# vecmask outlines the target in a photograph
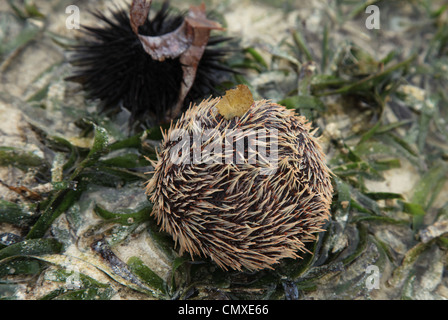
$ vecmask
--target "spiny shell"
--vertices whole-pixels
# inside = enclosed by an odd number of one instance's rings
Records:
[[[66,79],[81,84],[89,99],[99,100],[99,109],[110,114],[119,113],[123,107],[130,112],[129,124],[130,128],[137,128],[141,125],[152,126],[164,122],[166,118],[175,118],[174,109],[182,96],[182,108],[186,110],[192,101],[197,101],[207,95],[218,93],[216,87],[229,75],[234,72],[223,63],[230,49],[222,45],[230,39],[222,36],[210,36],[200,59],[195,65],[195,72],[189,69],[188,80],[183,70],[185,64],[179,57],[167,58],[161,61],[152,58],[145,50],[131,26],[129,9],[117,9],[111,11],[111,15],[98,12],[93,14],[97,21],[97,26],[83,26],[84,37],[72,47],[70,61],[75,68],[73,74]],[[142,35],[154,37],[154,41],[167,36],[184,23],[187,15],[175,13],[169,5],[169,1],[165,1],[158,12],[148,17],[139,29]],[[186,95],[182,93],[182,88],[187,83],[191,86]]]
[[[163,230],[171,234],[180,247],[180,253],[186,251],[193,257],[197,255],[209,257],[222,268],[257,270],[271,267],[284,258],[297,258],[305,251],[304,242],[314,241],[328,217],[332,193],[330,172],[325,163],[323,152],[311,130],[311,125],[303,116],[296,116],[292,110],[266,100],[256,101],[243,116],[227,120],[217,112],[215,107],[220,98],[206,100],[186,111],[178,122],[165,133],[152,178],[148,182],[146,191],[154,205],[152,213]],[[243,155],[235,148],[229,152],[224,152],[227,135],[232,131],[235,142],[247,138],[247,132],[259,131],[264,132],[266,149],[273,151],[276,139],[277,155],[276,170],[272,170],[265,156],[261,156],[258,148],[255,153],[256,157],[249,157],[250,143],[245,140]],[[210,157],[195,162],[195,153],[220,146],[223,152],[210,153]],[[201,140],[194,139],[194,135],[208,131],[211,133]],[[239,156],[244,156],[244,163],[238,163]],[[187,138],[181,138],[180,132],[184,133]]]

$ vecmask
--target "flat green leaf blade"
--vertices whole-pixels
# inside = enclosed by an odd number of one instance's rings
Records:
[[[104,219],[109,221],[113,221],[124,225],[128,225],[136,223],[140,223],[148,219],[152,210],[152,204],[149,205],[135,212],[126,213],[122,212],[115,213],[107,210],[98,205],[94,206],[94,212],[99,216]]]
[[[288,97],[278,102],[279,104],[284,106],[290,109],[312,109],[316,110],[320,112],[325,112],[326,108],[323,102],[317,97],[312,96],[308,95],[295,95],[297,96]]]
[[[95,164],[104,153],[108,150],[109,142],[109,137],[107,131],[103,128],[94,124],[95,132],[93,145],[89,152],[87,156],[79,165],[75,171],[72,177],[76,177],[84,168],[89,167]]]
[[[81,190],[67,190],[58,191],[58,193],[53,200],[33,226],[27,236],[28,239],[33,239],[42,237],[48,229],[54,220],[72,206],[74,202],[78,199],[81,194]]]
[[[29,225],[34,219],[33,213],[36,205],[31,205],[25,206],[4,200],[0,200],[0,223],[3,222],[9,223],[14,225],[23,226]]]
[[[142,260],[135,256],[128,259],[127,263],[132,272],[135,274],[149,286],[156,290],[161,291],[159,292],[165,293],[166,284],[164,280],[157,275],[157,274],[144,264]]]
[[[0,260],[10,257],[17,256],[30,256],[47,254],[56,253],[60,253],[62,246],[59,242],[54,239],[30,239],[32,240],[27,240],[11,245],[0,250]]]

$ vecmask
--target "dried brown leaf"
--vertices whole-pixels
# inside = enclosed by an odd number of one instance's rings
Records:
[[[206,18],[206,9],[204,4],[197,6],[191,6],[183,23],[175,30],[169,33],[159,36],[146,36],[138,34],[138,27],[145,23],[150,9],[151,1],[141,0],[134,0],[131,5],[130,18],[132,30],[137,34],[144,49],[153,59],[160,61],[170,58],[171,59],[179,57],[183,71],[183,79],[180,92],[177,103],[167,115],[166,121],[168,122],[176,117],[180,112],[185,98],[193,85],[196,76],[197,68],[209,40],[211,30],[216,29],[222,30],[220,24]]]

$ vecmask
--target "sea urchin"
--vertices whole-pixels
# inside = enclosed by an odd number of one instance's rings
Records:
[[[314,241],[328,218],[332,192],[330,172],[325,163],[323,153],[310,125],[303,116],[295,116],[294,111],[266,100],[254,101],[248,88],[242,85],[228,91],[224,97],[205,100],[186,111],[178,122],[165,133],[161,145],[153,175],[148,182],[146,191],[153,204],[153,214],[161,228],[171,234],[180,247],[181,253],[187,251],[191,256],[200,255],[209,257],[223,269],[252,270],[270,268],[284,258],[299,258],[299,251],[306,251],[304,242]]]
[[[233,71],[229,68],[223,65],[223,60],[229,50],[217,45],[229,39],[219,36],[209,36],[212,29],[221,29],[220,24],[207,19],[204,5],[193,7],[185,14],[174,14],[166,1],[155,15],[149,17],[151,1],[141,0],[133,0],[129,11],[123,9],[113,12],[111,18],[100,12],[93,13],[101,25],[96,27],[84,27],[87,36],[71,49],[73,53],[70,61],[75,67],[74,74],[66,79],[80,83],[90,99],[98,99],[101,111],[118,112],[122,107],[130,111],[129,125],[135,126],[139,123],[153,125],[169,121],[177,117],[191,102],[217,92],[216,88],[226,75]]]

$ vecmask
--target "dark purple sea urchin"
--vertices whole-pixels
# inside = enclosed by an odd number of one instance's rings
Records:
[[[294,111],[266,100],[250,101],[244,111],[229,116],[227,112],[240,102],[227,94],[223,98],[208,99],[186,111],[178,122],[165,133],[160,149],[157,163],[153,163],[154,173],[147,185],[147,193],[153,203],[153,214],[161,228],[171,234],[180,248],[180,252],[209,257],[223,269],[252,270],[270,268],[284,258],[299,258],[299,252],[306,251],[304,242],[314,241],[328,217],[332,194],[330,172],[325,163],[323,152],[311,130],[311,126],[304,117],[295,115]],[[254,144],[253,138],[260,140]]]
[[[229,39],[218,36],[209,36],[210,30],[219,28],[219,24],[205,18],[205,6],[193,7],[185,14],[173,14],[166,0],[158,12],[151,17],[148,15],[151,2],[133,0],[130,10],[115,10],[110,18],[100,12],[93,13],[100,25],[93,27],[84,27],[85,37],[80,44],[73,47],[71,62],[75,67],[74,73],[68,80],[80,83],[90,99],[98,99],[101,111],[118,112],[122,106],[130,111],[129,124],[134,126],[140,123],[152,125],[170,121],[192,102],[216,92],[216,87],[232,70],[222,64],[223,58],[230,51],[218,45]],[[155,54],[160,53],[157,60],[146,52],[144,44],[145,38],[157,42],[161,39],[168,39],[167,43],[177,45],[176,41],[183,41],[183,51],[171,54],[172,47],[160,47],[154,49]],[[199,52],[195,58],[189,51]]]

